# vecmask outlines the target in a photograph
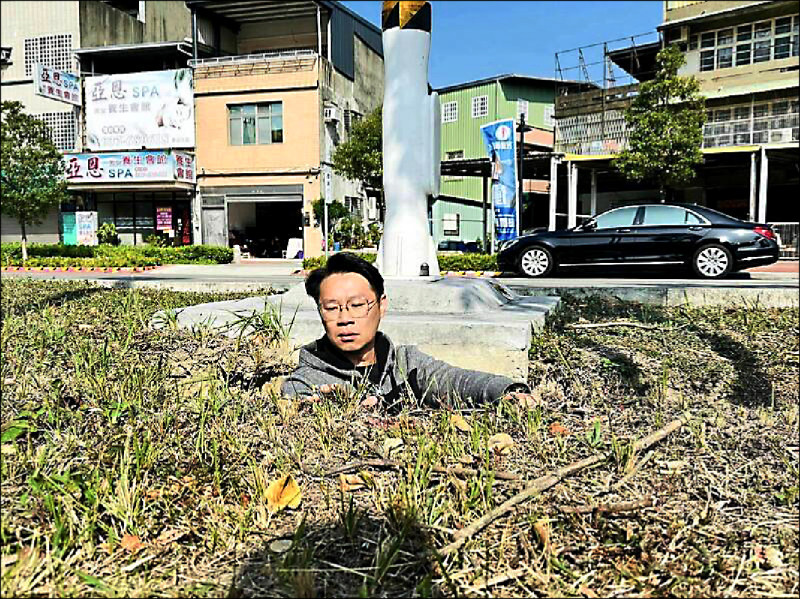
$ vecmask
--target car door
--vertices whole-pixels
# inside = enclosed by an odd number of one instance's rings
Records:
[[[635,206],[614,209],[597,216],[582,227],[572,233],[569,246],[569,258],[563,261],[575,264],[586,264],[616,262],[620,261],[622,254],[620,248],[622,238],[631,228],[637,215],[639,208]]]
[[[660,205],[643,206],[644,211],[640,222],[622,241],[622,259],[626,262],[671,263],[685,261],[697,241],[707,232],[708,228],[695,213],[678,206]]]

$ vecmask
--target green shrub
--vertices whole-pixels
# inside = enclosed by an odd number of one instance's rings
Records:
[[[439,267],[441,271],[497,271],[497,265],[496,255],[473,253],[457,254],[439,255],[438,258]]]
[[[110,222],[105,222],[97,229],[97,239],[100,244],[107,244],[117,246],[121,243],[115,225]]]
[[[29,244],[29,259],[28,266],[112,266],[116,267],[173,264],[211,264],[230,263],[233,259],[233,250],[225,247],[198,245],[175,247],[159,247],[150,245],[136,246],[116,246],[105,244],[94,246],[66,246],[62,244],[35,244]],[[0,247],[0,262],[5,266],[21,266],[21,243],[3,243]]]
[[[492,255],[473,253],[467,254],[441,254],[437,256],[439,267],[441,271],[487,271],[492,272],[497,270],[497,263],[496,256]],[[305,258],[303,262],[303,269],[310,270],[324,266],[326,262],[325,256]],[[378,255],[373,253],[357,254],[373,264]]]

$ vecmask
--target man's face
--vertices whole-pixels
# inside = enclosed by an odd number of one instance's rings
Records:
[[[381,320],[385,315],[388,304],[386,297],[378,298],[366,278],[356,273],[336,273],[325,278],[320,287],[319,304],[327,337],[338,349],[346,353],[357,352],[371,348]],[[367,309],[366,315],[358,318],[352,313]],[[335,306],[347,306],[351,306],[351,310],[338,310]]]

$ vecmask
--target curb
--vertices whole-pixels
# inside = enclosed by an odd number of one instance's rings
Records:
[[[121,272],[141,272],[158,268],[158,266],[130,267],[31,267],[12,266],[0,268],[4,272],[102,272],[106,273]]]
[[[495,278],[501,276],[502,272],[500,271],[441,271],[440,276],[460,277],[481,278]],[[311,271],[307,270],[298,270],[292,273],[294,276],[299,276],[306,277]]]

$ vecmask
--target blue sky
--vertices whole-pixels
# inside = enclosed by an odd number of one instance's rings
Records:
[[[496,1],[470,1],[440,0],[433,2],[433,32],[429,79],[434,88],[504,73],[516,73],[534,76],[553,77],[555,72],[555,52],[652,31],[662,22],[663,6],[662,1]],[[381,2],[377,0],[343,1],[347,7],[380,27]],[[563,66],[578,66],[577,52],[563,55]],[[576,79],[580,75],[576,69],[567,73],[567,78]],[[618,42],[616,47],[631,45]],[[651,37],[639,41],[652,41]]]

